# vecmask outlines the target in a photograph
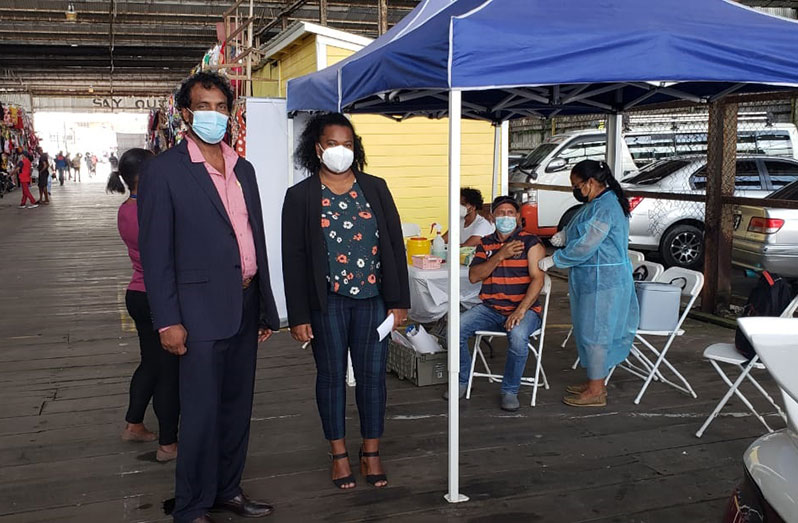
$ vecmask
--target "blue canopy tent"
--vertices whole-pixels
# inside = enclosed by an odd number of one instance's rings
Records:
[[[337,66],[288,82],[288,111],[335,111],[382,114],[399,119],[415,116],[449,117],[450,225],[459,221],[460,159],[460,125],[462,117],[500,122],[516,117],[608,113],[608,162],[619,172],[620,113],[629,109],[683,100],[696,104],[713,102],[727,95],[793,89],[798,85],[798,26],[796,22],[764,14],[728,0],[660,0],[654,3],[637,0],[564,0],[558,3],[539,0],[432,0],[422,3],[408,18],[416,17]],[[457,264],[450,264],[449,355],[449,502],[467,499],[459,493],[457,372],[459,367],[459,281]],[[460,244],[458,227],[450,227],[450,244]]]

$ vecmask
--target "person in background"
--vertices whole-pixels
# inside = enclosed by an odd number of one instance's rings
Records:
[[[37,167],[38,169],[38,178],[39,200],[37,203],[42,204],[49,204],[50,202],[48,188],[50,168],[49,155],[43,151],[41,147],[37,147],[38,159]]]
[[[113,171],[117,169],[119,164],[119,160],[116,156],[114,152],[111,152],[109,157],[108,160]]]
[[[73,178],[75,182],[81,182],[81,160],[82,158],[81,153],[77,153],[72,160],[72,165],[74,172],[74,178]]]
[[[477,189],[466,187],[461,189],[460,194],[460,237],[461,247],[471,246],[475,247],[480,244],[482,237],[495,233],[495,226],[482,216],[480,213],[483,207],[483,198],[481,192]],[[448,231],[444,235],[444,240],[448,243]]]
[[[465,395],[471,369],[471,357],[468,347],[468,341],[477,331],[486,330],[492,331],[503,330],[508,333],[508,352],[500,392],[500,409],[508,411],[517,411],[520,407],[518,396],[522,376],[529,353],[528,342],[531,335],[540,328],[542,308],[538,300],[545,278],[537,263],[545,257],[545,250],[538,237],[523,230],[520,226],[520,210],[518,202],[511,196],[498,196],[490,206],[496,223],[496,233],[481,238],[469,270],[469,280],[473,283],[482,282],[480,297],[481,303],[461,315],[459,393],[461,399]],[[444,397],[448,400],[448,390]]]
[[[270,283],[263,217],[255,168],[223,141],[235,95],[227,79],[215,73],[200,72],[183,81],[174,99],[188,130],[184,140],[147,163],[141,175],[138,194],[140,232],[139,239],[145,282],[154,325],[166,350],[179,356],[180,444],[176,470],[175,506],[172,516],[178,522],[206,523],[212,521],[208,513],[212,509],[232,512],[243,517],[263,517],[273,513],[273,506],[250,499],[242,490],[241,482],[248,448],[259,342],[265,342],[281,326]]]
[[[70,153],[67,152],[65,156],[66,165],[67,173],[68,177],[66,178],[71,181],[73,173],[72,174],[73,169],[73,165],[72,160]]]
[[[282,224],[284,281],[291,334],[300,344],[311,342],[317,370],[316,398],[325,437],[330,443],[332,465],[331,480],[338,489],[351,489],[357,485],[349,464],[345,435],[347,353],[351,355],[357,385],[355,393],[363,441],[359,451],[361,473],[369,484],[379,488],[387,486],[388,481],[380,460],[379,445],[385,427],[387,339],[380,341],[376,329],[392,313],[394,329],[405,320],[410,303],[407,263],[399,214],[386,182],[363,172],[366,161],[362,143],[351,123],[342,113],[321,114],[310,120],[301,137],[296,152],[297,164],[312,175],[288,190],[283,205]]]
[[[67,169],[67,160],[62,151],[59,152],[55,159],[55,166],[58,176],[59,185],[62,186],[64,185],[65,176],[65,172]]]
[[[32,208],[39,207],[30,191],[30,186],[32,170],[32,155],[26,150],[20,152],[17,166],[12,173],[12,176],[18,176],[18,183],[21,187],[23,195],[19,208]]]
[[[622,188],[605,162],[584,160],[574,165],[570,176],[574,197],[584,204],[574,216],[565,230],[552,237],[551,244],[563,248],[540,262],[540,268],[545,271],[552,267],[570,268],[569,279],[570,302],[574,336],[582,365],[587,371],[588,382],[567,387],[563,403],[576,407],[599,407],[607,405],[607,391],[604,381],[611,369],[625,360],[630,352],[639,321],[639,310],[628,252],[630,206]]]
[[[156,461],[163,462],[174,460],[177,456],[177,436],[179,415],[178,374],[178,357],[162,349],[158,332],[153,326],[145,286],[138,244],[139,231],[137,205],[138,178],[143,164],[152,158],[152,153],[143,149],[130,149],[124,154],[117,170],[111,173],[106,189],[109,192],[124,194],[128,191],[129,197],[120,206],[118,212],[118,231],[127,248],[133,268],[133,274],[125,296],[126,307],[136,326],[139,339],[141,362],[133,374],[130,385],[128,410],[125,418],[127,423],[122,435],[122,440],[136,442],[155,442],[156,436],[143,425],[146,409],[151,399],[159,425],[158,441],[159,446],[156,452]]]

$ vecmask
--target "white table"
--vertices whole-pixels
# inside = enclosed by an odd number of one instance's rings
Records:
[[[411,306],[408,315],[412,320],[423,323],[431,323],[444,317],[448,312],[448,268],[445,262],[440,269],[424,270],[412,266],[408,266]],[[472,284],[468,278],[469,267],[460,265],[460,304],[469,309],[480,302],[479,295],[482,283]]]

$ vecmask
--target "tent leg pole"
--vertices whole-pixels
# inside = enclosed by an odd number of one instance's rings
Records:
[[[501,195],[509,195],[509,121],[504,120],[501,124]]]
[[[622,129],[622,119],[623,117],[621,113],[608,114],[606,129],[606,151],[605,160],[607,164],[611,169],[614,176],[618,179],[623,178]]]
[[[460,503],[469,499],[459,493],[459,345],[460,319],[459,303],[460,291],[460,272],[459,263],[451,263],[452,260],[457,260],[457,250],[450,248],[448,268],[449,274],[448,354],[449,394],[448,412],[449,432],[448,463],[448,492],[445,498],[449,503]],[[462,91],[451,89],[449,100],[449,246],[456,246],[460,245],[460,231],[458,225],[460,218],[461,148],[461,113]]]
[[[491,203],[498,195],[499,183],[501,164],[502,157],[501,156],[502,149],[501,145],[501,126],[498,124],[494,124],[494,154],[493,171],[492,182]]]

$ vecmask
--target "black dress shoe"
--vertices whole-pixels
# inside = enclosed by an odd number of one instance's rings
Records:
[[[191,523],[214,523],[214,521],[211,517],[206,514],[200,517],[196,518],[191,521]]]
[[[256,518],[268,516],[274,511],[273,507],[267,504],[251,500],[242,493],[237,496],[224,502],[218,502],[214,505],[213,510],[218,511],[222,510],[231,512],[242,517],[251,518]]]

